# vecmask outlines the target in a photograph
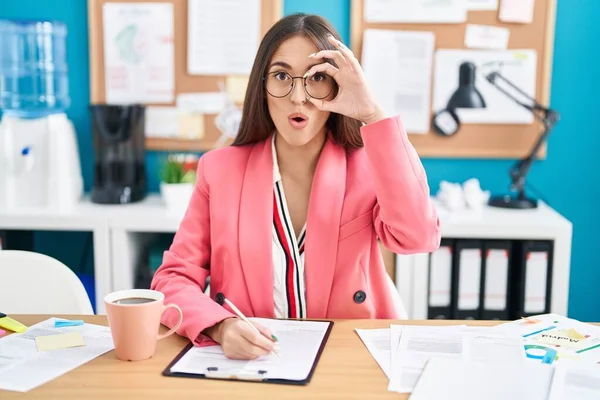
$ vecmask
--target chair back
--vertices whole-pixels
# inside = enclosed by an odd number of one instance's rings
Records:
[[[64,264],[49,256],[33,252],[14,250],[0,250],[0,312],[7,314],[93,314],[93,309],[85,288],[75,273]]]

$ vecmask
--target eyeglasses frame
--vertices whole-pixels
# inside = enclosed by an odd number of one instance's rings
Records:
[[[303,88],[306,95],[312,98],[320,100],[327,98],[335,89],[335,85],[333,85],[329,93],[323,97],[315,97],[308,93],[307,89],[307,85],[306,80],[310,77],[298,76],[293,76],[287,72],[283,71],[275,71],[267,74],[263,79],[265,86],[265,91],[270,95],[275,98],[283,98],[287,97],[291,93],[292,93],[295,87],[295,79],[303,79]],[[266,81],[268,76],[274,74],[278,73],[283,73],[292,79],[292,83],[289,91],[285,95],[281,96],[276,96],[269,92],[266,86]]]

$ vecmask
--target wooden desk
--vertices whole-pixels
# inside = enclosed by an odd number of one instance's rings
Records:
[[[440,325],[466,323],[472,325],[493,325],[498,322],[482,321],[402,321],[376,320],[347,320],[335,321],[332,332],[310,383],[305,386],[283,385],[168,377],[162,377],[161,372],[187,343],[186,339],[174,335],[159,342],[155,356],[149,360],[138,362],[123,362],[116,359],[113,350],[74,370],[27,393],[0,391],[0,399],[5,400],[22,399],[101,400],[141,399],[145,400],[174,398],[179,399],[271,399],[388,399],[407,400],[409,396],[387,391],[388,380],[355,332],[354,328],[388,328],[390,323]],[[107,325],[106,316],[56,316],[72,319],[81,319],[94,324]],[[50,316],[12,316],[27,325],[43,321]]]

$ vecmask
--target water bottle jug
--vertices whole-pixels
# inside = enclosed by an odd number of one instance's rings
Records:
[[[0,20],[0,108],[4,115],[13,116],[21,118],[37,118],[66,110],[70,105],[66,56],[66,41],[67,29],[64,23],[56,21],[30,21]]]

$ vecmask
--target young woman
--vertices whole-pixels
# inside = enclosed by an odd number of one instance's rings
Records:
[[[284,18],[274,25],[262,40],[250,76],[239,133],[232,146],[208,152],[200,158],[194,194],[174,240],[152,282],[152,288],[165,294],[166,302],[179,304],[185,317],[178,333],[198,344],[219,342],[228,357],[246,359],[270,352],[273,345],[268,330],[259,326],[262,335],[257,335],[222,302],[226,297],[247,316],[274,318],[398,318],[378,244],[378,238],[389,250],[400,254],[430,252],[438,248],[440,240],[439,221],[430,196],[425,172],[417,154],[409,141],[400,117],[386,117],[368,89],[361,67],[352,52],[343,44],[330,24],[318,16],[299,14]],[[168,311],[163,318],[164,325],[174,326],[178,316]],[[210,278],[210,296],[204,294],[206,278]]]

